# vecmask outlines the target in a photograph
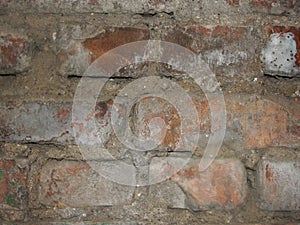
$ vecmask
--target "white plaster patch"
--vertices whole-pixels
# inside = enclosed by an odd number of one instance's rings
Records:
[[[270,38],[265,49],[262,50],[261,60],[264,65],[264,71],[268,73],[282,75],[295,74],[300,72],[299,68],[296,66],[295,61],[296,63],[295,55],[297,51],[296,47],[296,43],[294,39],[294,34],[290,32],[280,34],[282,33],[275,33],[270,35]]]
[[[204,55],[207,59],[209,64],[215,64],[219,66],[237,64],[247,60],[248,56],[246,52],[237,50],[233,52],[226,50],[214,50],[210,52]]]

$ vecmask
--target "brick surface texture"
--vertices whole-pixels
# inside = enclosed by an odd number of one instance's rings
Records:
[[[159,224],[192,224],[297,225],[300,219],[300,1],[296,0],[130,0],[119,1],[109,0],[34,0],[29,1],[0,0],[0,225],[41,225]]]
[[[299,171],[299,161],[297,161],[281,162],[283,161],[273,162],[266,159],[262,161],[259,170],[259,176],[258,178],[260,187],[260,196],[262,201],[261,203],[261,207],[268,210],[299,210],[299,198],[300,200],[299,191]]]
[[[197,164],[181,171],[171,179],[175,181],[193,198],[200,209],[212,207],[228,209],[232,209],[242,205],[245,201],[247,193],[246,178],[245,169],[240,161],[229,159],[217,160],[204,172],[199,171],[199,165]]]

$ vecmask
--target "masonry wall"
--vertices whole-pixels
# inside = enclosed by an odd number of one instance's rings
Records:
[[[57,1],[43,0],[28,1],[0,0],[0,224],[90,224],[296,224],[300,222],[300,1],[296,0],[183,0],[142,0],[138,1],[66,0]],[[157,44],[150,47],[150,58],[165,53],[170,65],[137,57],[143,43],[148,40],[160,40],[170,45]],[[138,146],[142,151],[129,144],[133,137],[150,138],[156,145],[146,142]],[[186,54],[200,57],[200,65],[193,71],[193,64]],[[166,99],[156,95],[148,96],[146,91],[166,94]],[[131,133],[127,136],[122,121],[126,121]],[[132,42],[128,47],[118,52],[116,48]],[[209,164],[208,168],[202,169],[201,159]],[[101,82],[105,83],[99,93],[95,92]],[[126,101],[134,101],[131,108],[126,107]],[[115,71],[103,77],[103,72]],[[131,64],[121,69],[118,65]],[[191,76],[195,72],[199,79]],[[184,93],[190,97],[183,99]]]

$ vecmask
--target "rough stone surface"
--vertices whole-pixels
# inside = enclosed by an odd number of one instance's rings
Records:
[[[92,170],[88,163],[83,162],[69,161],[62,160],[64,161],[49,161],[42,169],[40,173],[40,187],[39,198],[41,203],[50,206],[68,206],[75,207],[98,206],[105,206],[116,205],[131,204],[134,188],[117,184],[106,179]]]

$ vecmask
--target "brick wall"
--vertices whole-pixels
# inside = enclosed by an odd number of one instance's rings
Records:
[[[0,5],[0,194],[0,224],[43,224],[47,225],[80,224],[98,225],[105,224],[298,224],[300,219],[300,2],[296,0],[216,0],[187,0],[113,1],[91,0],[31,1],[1,0]],[[151,46],[143,52],[143,44],[150,40],[162,40]]]

